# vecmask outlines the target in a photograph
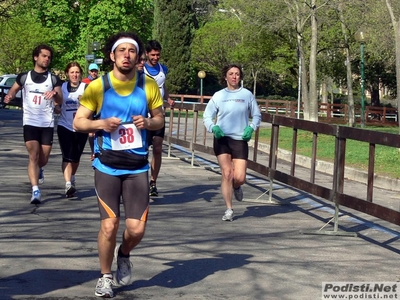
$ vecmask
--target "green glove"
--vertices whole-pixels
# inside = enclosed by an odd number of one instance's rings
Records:
[[[224,137],[224,134],[220,127],[218,125],[214,125],[216,126],[213,126],[212,131],[213,132],[216,139],[221,139],[219,138]]]
[[[251,139],[252,135],[252,134],[254,130],[251,126],[247,126],[244,130],[244,132],[242,136],[242,139],[247,142]]]

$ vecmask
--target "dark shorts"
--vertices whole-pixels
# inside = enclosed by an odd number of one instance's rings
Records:
[[[153,131],[150,131],[150,129],[147,133],[147,138],[148,146],[151,146],[153,141],[153,137],[160,137],[164,139],[165,133],[165,123],[164,125],[161,129]]]
[[[96,169],[95,170],[95,185],[100,213],[101,219],[120,217],[120,209],[121,195],[124,208],[125,218],[137,219],[146,222],[149,209],[149,189],[148,172],[145,172],[137,174],[114,176],[103,173]]]
[[[248,144],[246,141],[240,140],[235,140],[231,138],[227,137],[223,137],[217,140],[214,136],[214,140],[213,147],[215,155],[217,156],[221,154],[230,154],[233,160],[234,159],[243,159],[247,160],[248,158]]]
[[[63,162],[70,162],[79,163],[80,159],[85,147],[88,136],[88,133],[74,132],[62,126],[57,126],[57,131],[61,152],[62,152]]]
[[[54,128],[52,127],[39,127],[28,125],[24,125],[23,128],[24,142],[31,141],[38,141],[40,145],[47,145],[51,146],[53,143]]]

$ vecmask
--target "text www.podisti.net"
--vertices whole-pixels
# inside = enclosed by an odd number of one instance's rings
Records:
[[[322,299],[389,299],[400,299],[400,282],[322,282]]]

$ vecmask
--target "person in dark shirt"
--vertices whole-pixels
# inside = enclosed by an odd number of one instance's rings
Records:
[[[88,84],[94,80],[98,78],[99,67],[97,64],[93,63],[91,63],[88,68],[89,72],[89,73],[88,77],[85,78],[81,81],[84,83]],[[91,160],[95,159],[94,158],[94,133],[89,133],[89,139],[88,137],[90,147],[91,149]]]

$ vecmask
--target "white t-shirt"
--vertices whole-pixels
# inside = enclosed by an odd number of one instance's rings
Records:
[[[54,127],[54,117],[53,113],[54,105],[54,98],[48,99],[44,99],[43,93],[53,90],[52,77],[50,72],[45,82],[41,83],[36,83],[32,81],[31,74],[30,70],[27,75],[26,81],[23,87],[23,125],[27,125],[39,127]]]
[[[63,100],[61,107],[60,117],[58,122],[58,126],[62,126],[71,131],[73,131],[73,122],[76,112],[80,105],[79,98],[83,93],[86,87],[86,83],[81,82],[76,91],[72,92],[68,92],[68,82],[64,82],[62,86]]]
[[[164,87],[166,78],[166,74],[163,67],[164,66],[159,63],[158,63],[157,67],[152,67],[146,64],[144,66],[144,73],[148,75],[154,79],[159,87],[162,98],[164,99],[165,92]]]

